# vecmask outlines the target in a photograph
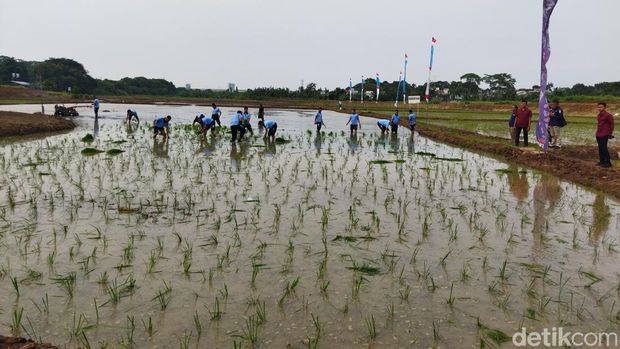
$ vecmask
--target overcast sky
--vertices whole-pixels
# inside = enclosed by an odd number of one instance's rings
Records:
[[[320,87],[347,87],[350,76],[356,84],[363,75],[373,77],[377,71],[384,81],[397,80],[406,52],[409,56],[408,81],[420,84],[426,79],[431,36],[438,38],[432,80],[456,80],[464,73],[513,73],[519,87],[528,87],[539,83],[542,0],[181,0],[0,0],[0,54],[27,60],[42,60],[52,57],[67,57],[81,62],[93,77],[116,79],[138,76],[169,79],[179,87],[191,82],[193,88],[225,88],[228,82],[234,82],[242,89],[263,86],[283,86],[291,88],[313,81]],[[549,64],[549,80],[557,86],[620,80],[620,0],[559,0],[551,20],[550,30],[552,54]]]

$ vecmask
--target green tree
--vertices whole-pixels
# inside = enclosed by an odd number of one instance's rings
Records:
[[[513,100],[516,96],[516,91],[515,86],[516,81],[511,74],[505,73],[499,73],[490,75],[486,74],[483,78],[483,81],[489,85],[489,90],[491,99],[496,100]]]

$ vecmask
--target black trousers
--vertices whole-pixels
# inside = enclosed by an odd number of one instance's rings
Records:
[[[400,125],[396,124],[392,124],[391,128],[391,132],[393,133],[397,133],[398,131],[398,126]]]
[[[603,164],[611,165],[611,161],[609,152],[607,147],[608,141],[608,137],[596,137],[599,153],[600,163]]]
[[[318,123],[319,122],[315,123],[315,124],[317,128],[317,132],[320,132],[321,131],[322,123]]]
[[[218,114],[212,114],[212,119],[216,122],[218,126],[221,126],[220,117]]]
[[[519,142],[521,131],[523,131],[523,135],[524,141],[525,146],[528,146],[528,132],[527,128],[517,127],[519,126],[515,127],[515,145],[518,146],[519,144]]]
[[[239,140],[240,142],[243,137],[245,132],[245,128],[243,126],[239,125],[233,125],[232,127],[231,125],[232,141],[233,142],[237,140],[237,135],[239,132]]]

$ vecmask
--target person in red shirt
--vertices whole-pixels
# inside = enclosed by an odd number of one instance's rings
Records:
[[[531,110],[527,107],[528,101],[523,100],[520,108],[516,111],[515,126],[515,145],[519,147],[519,142],[521,131],[523,131],[524,144],[527,148],[528,144],[528,134],[531,124],[532,114]]]
[[[607,106],[605,102],[599,102],[598,107],[599,113],[597,117],[597,125],[596,138],[598,146],[600,162],[598,164],[599,166],[607,168],[612,166],[609,152],[607,146],[608,140],[614,138],[613,134],[614,128],[614,118],[610,113],[606,111]]]

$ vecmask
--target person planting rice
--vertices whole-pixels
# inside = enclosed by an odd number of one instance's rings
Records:
[[[390,125],[390,121],[386,119],[382,119],[377,122],[378,127],[380,128],[381,132],[382,135],[388,132],[388,129]]]
[[[264,125],[265,129],[264,138],[268,138],[271,141],[275,140],[275,137],[277,129],[277,124],[275,121],[271,120],[265,120]]]
[[[204,114],[200,114],[199,116],[196,116],[192,124],[192,126],[196,124],[197,123],[201,126],[200,133],[204,134],[205,136],[207,132],[210,128],[211,129],[213,135],[215,132],[215,120],[214,120],[210,117],[205,116]]]
[[[409,118],[408,116],[409,122],[409,128],[413,135],[413,133],[415,129],[416,121],[416,115],[411,108],[409,111]]]
[[[322,108],[319,108],[319,109],[316,115],[315,116],[314,122],[317,128],[317,132],[319,132],[321,131],[321,127],[326,125],[323,123]]]
[[[245,132],[245,128],[242,126],[243,114],[239,109],[236,114],[231,118],[230,126],[231,128],[232,138],[231,142],[233,142],[237,141],[237,135],[239,132],[239,137],[238,139],[239,143],[242,139]]]
[[[357,131],[359,127],[361,129],[360,115],[356,112],[356,109],[353,109],[349,119],[346,124],[345,126],[350,124],[350,134],[353,135],[353,133],[357,134]]]
[[[139,119],[137,111],[134,109],[128,109],[127,112],[126,120],[128,123],[131,122],[131,121],[134,117],[138,123],[139,121]]]
[[[215,103],[212,103],[212,119],[219,125],[217,126],[221,126],[220,117],[222,112],[221,111],[219,107],[217,107]]]
[[[253,130],[250,122],[252,114],[251,116],[250,112],[249,114],[248,107],[244,107],[243,118],[242,123],[242,127],[246,130],[253,136]]]
[[[169,132],[169,120],[170,122],[172,116],[168,115],[164,118],[156,118],[153,122],[154,138],[155,140],[158,134],[162,134],[164,139],[164,140],[168,138]]]
[[[391,119],[391,131],[392,133],[396,133],[398,132],[398,128],[400,121],[400,117],[398,113],[398,110],[396,110]]]

